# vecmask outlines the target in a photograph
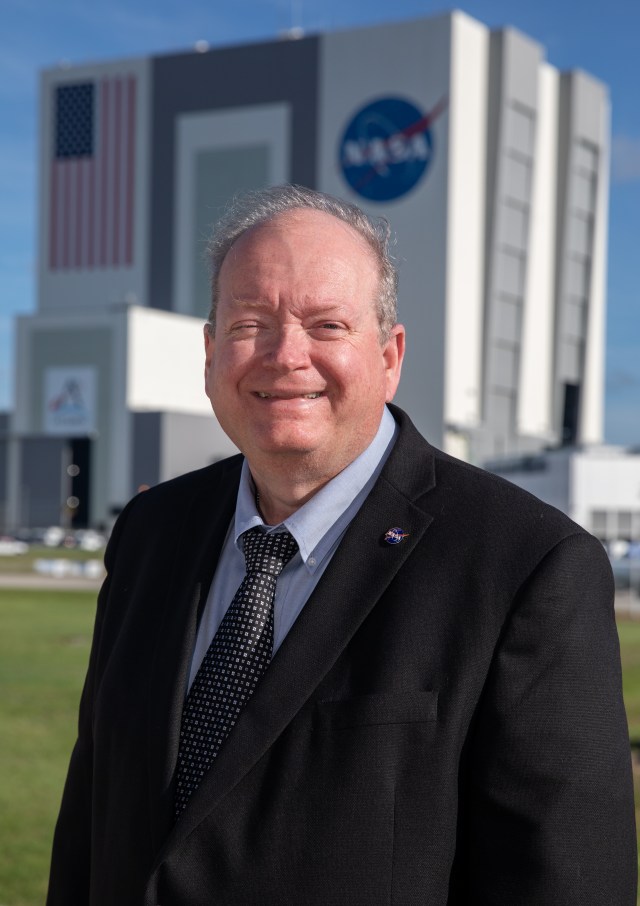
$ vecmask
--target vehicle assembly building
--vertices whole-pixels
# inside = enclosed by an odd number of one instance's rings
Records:
[[[0,454],[7,478],[2,506],[6,527],[65,522],[75,526],[107,524],[136,490],[226,455],[233,449],[212,415],[203,390],[202,325],[210,303],[204,244],[225,203],[238,191],[290,181],[340,195],[393,224],[400,275],[400,317],[408,331],[408,352],[398,400],[429,440],[472,462],[533,453],[551,445],[602,441],[602,428],[609,129],[607,87],[582,71],[559,72],[545,60],[544,47],[513,29],[492,31],[459,11],[434,18],[282,40],[50,70],[42,75],[40,117],[39,274],[37,312],[17,321],[16,406]]]

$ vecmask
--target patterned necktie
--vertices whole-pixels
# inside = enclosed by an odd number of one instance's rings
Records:
[[[183,710],[179,747],[175,804],[175,817],[180,814],[218,754],[220,748],[253,693],[258,682],[271,660],[273,645],[274,612],[273,607],[277,577],[299,548],[295,540],[288,532],[267,534],[257,527],[243,534],[246,573],[205,655],[187,696]]]

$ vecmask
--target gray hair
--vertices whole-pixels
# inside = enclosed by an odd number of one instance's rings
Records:
[[[284,185],[243,193],[235,198],[215,226],[212,237],[207,247],[207,253],[210,266],[212,303],[208,318],[209,329],[215,331],[219,273],[226,255],[239,237],[249,229],[285,213],[299,209],[310,209],[327,213],[346,223],[361,236],[372,251],[379,268],[379,294],[375,301],[380,330],[381,342],[385,343],[397,321],[397,296],[398,276],[389,248],[391,230],[385,218],[372,219],[355,205],[325,193],[295,185]]]

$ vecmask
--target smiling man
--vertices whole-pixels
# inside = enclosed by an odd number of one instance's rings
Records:
[[[380,278],[374,251],[354,229],[326,212],[308,209],[295,209],[243,233],[227,253],[219,270],[215,330],[208,324],[205,330],[207,392],[223,429],[246,455],[265,519],[275,525],[294,512],[369,447],[378,430],[386,403],[392,399],[398,384],[404,348],[404,328],[394,323],[380,323],[375,304]]]
[[[506,482],[457,461],[429,446],[402,411],[389,405],[399,383],[406,334],[396,320],[396,275],[388,252],[386,224],[373,222],[354,206],[311,190],[287,186],[245,196],[219,222],[211,247],[213,304],[205,331],[205,387],[217,417],[242,454],[134,497],[117,522],[106,555],[108,577],[100,594],[95,635],[75,746],[55,837],[49,906],[237,906],[421,904],[436,906],[635,904],[636,855],[629,752],[608,563],[600,544],[561,514]]]

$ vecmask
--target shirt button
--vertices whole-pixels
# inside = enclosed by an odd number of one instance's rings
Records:
[[[316,564],[316,559],[313,557],[309,557],[307,562],[309,566],[315,566]]]

